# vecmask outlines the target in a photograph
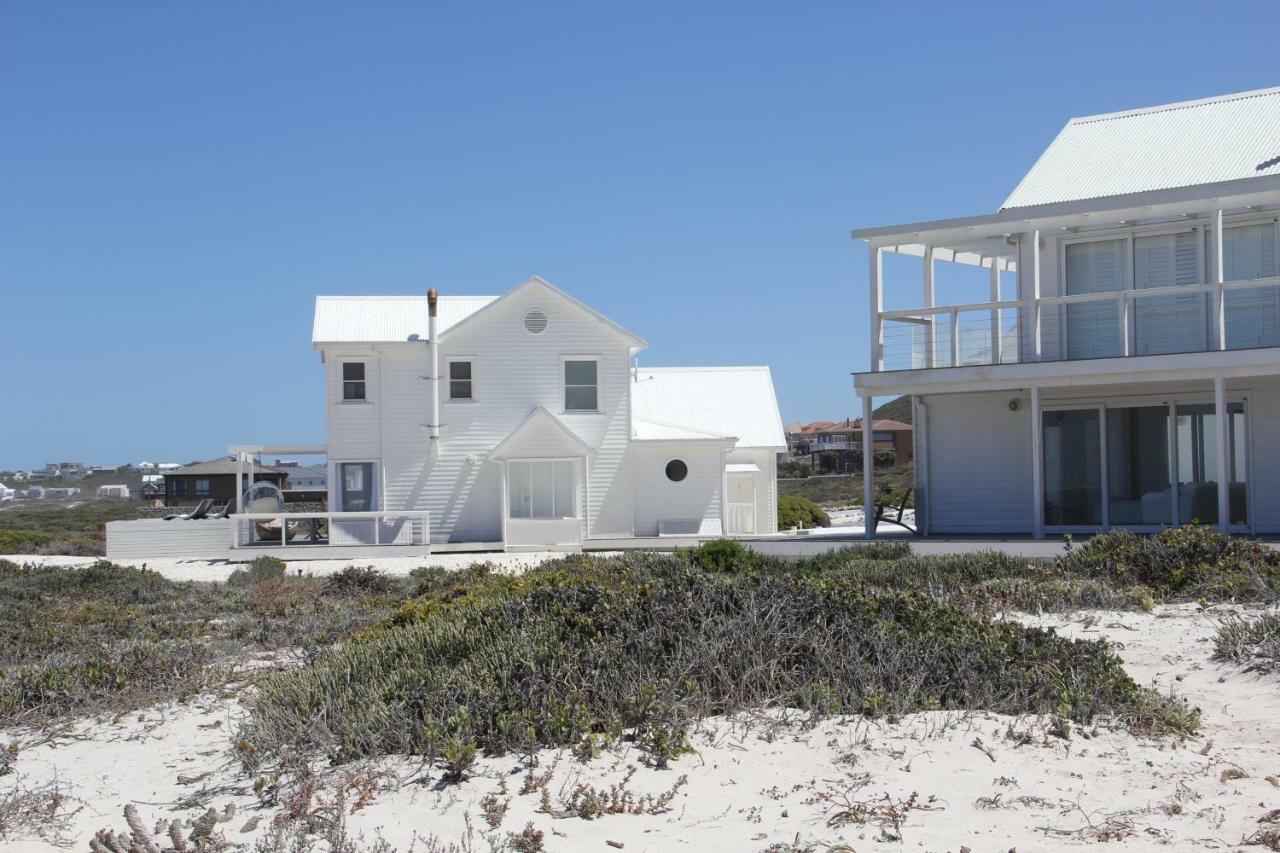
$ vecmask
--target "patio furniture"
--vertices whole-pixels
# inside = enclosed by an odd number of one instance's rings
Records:
[[[894,524],[903,528],[913,533],[917,532],[916,528],[902,521],[903,516],[911,497],[912,489],[908,488],[897,506],[890,505],[878,502],[874,505],[874,513],[870,523],[874,531],[881,521]],[[890,518],[884,517],[887,511],[893,511],[896,517]]]
[[[162,520],[196,520],[203,519],[207,514],[213,503],[212,499],[202,499],[196,507],[191,512],[184,514],[173,514],[164,516]]]
[[[231,515],[234,505],[234,501],[229,500],[220,511],[208,516],[208,518],[218,520],[227,518]]]

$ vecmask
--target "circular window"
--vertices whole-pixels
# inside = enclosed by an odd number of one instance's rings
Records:
[[[687,465],[683,460],[677,459],[673,459],[667,463],[665,470],[666,477],[673,482],[678,482],[682,481],[687,477],[688,471]]]
[[[533,309],[528,312],[524,319],[524,326],[529,333],[536,335],[541,333],[546,329],[548,321],[545,313],[537,309]]]

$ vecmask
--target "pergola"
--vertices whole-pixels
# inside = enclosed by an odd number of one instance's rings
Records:
[[[244,479],[245,463],[248,463],[249,475],[252,479],[255,461],[260,463],[260,454],[309,455],[327,455],[327,445],[321,444],[253,444],[251,445],[229,445],[228,452],[236,458],[236,511],[240,514],[243,510],[243,498],[245,490],[252,482],[246,484]]]

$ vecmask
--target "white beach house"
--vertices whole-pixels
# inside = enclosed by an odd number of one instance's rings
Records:
[[[1272,438],[1280,422],[1280,287],[1276,258],[1280,211],[1280,88],[1070,120],[995,214],[854,230],[853,237],[870,247],[870,371],[854,375],[869,420],[874,396],[911,395],[914,406],[917,520],[926,534],[1048,534],[1116,528],[1151,530],[1196,520],[1238,532],[1280,534],[1280,446]],[[986,280],[979,297],[950,298],[940,283],[943,263],[984,268]],[[874,494],[873,470],[867,465],[867,499]]]
[[[759,534],[776,532],[776,457],[786,444],[770,374],[767,367],[636,368],[632,358],[646,346],[642,338],[536,276],[501,296],[327,296],[317,298],[312,341],[325,366],[329,508],[336,512],[423,512],[429,516],[431,543],[470,543],[511,550],[597,546],[661,537]]]

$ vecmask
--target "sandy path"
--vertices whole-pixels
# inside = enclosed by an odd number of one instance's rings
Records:
[[[1119,651],[1134,678],[1183,695],[1204,711],[1204,734],[1188,743],[1140,739],[1120,731],[1076,729],[1067,741],[1048,733],[1042,721],[981,714],[916,713],[895,724],[854,719],[826,721],[812,728],[784,727],[770,734],[768,720],[712,720],[694,738],[698,751],[660,771],[640,766],[628,786],[639,794],[661,792],[688,776],[666,811],[652,815],[609,815],[592,820],[541,813],[541,792],[520,794],[528,774],[513,757],[480,760],[475,778],[440,788],[438,771],[423,781],[394,786],[348,818],[353,834],[380,835],[402,850],[428,834],[456,842],[470,830],[477,849],[489,849],[482,836],[519,831],[529,822],[544,833],[547,851],[610,851],[612,840],[628,851],[763,851],[771,845],[794,842],[845,843],[857,851],[881,849],[876,840],[900,835],[907,847],[921,850],[1026,851],[1091,846],[1104,839],[1122,840],[1124,850],[1231,849],[1259,828],[1258,817],[1280,805],[1280,790],[1265,778],[1280,772],[1280,680],[1211,662],[1214,621],[1223,612],[1182,605],[1147,614],[1097,612],[1027,620],[1072,635],[1124,643]],[[232,842],[246,843],[263,831],[239,832],[257,802],[227,758],[237,703],[212,700],[83,728],[92,738],[35,746],[20,753],[16,774],[28,785],[55,777],[86,805],[68,821],[68,835],[79,843],[100,826],[123,827],[121,808],[133,800],[148,822],[173,813],[193,818],[204,809],[177,809],[173,804],[204,786],[232,785],[208,799],[218,810],[235,803],[237,817],[218,826]],[[539,772],[555,768],[545,787],[555,810],[562,808],[577,784],[605,787],[617,783],[640,755],[620,750],[581,764],[567,754],[549,750],[539,754]],[[881,813],[854,820],[863,803],[878,806],[907,800],[914,792],[921,807],[897,822]],[[509,807],[497,831],[485,824],[481,801],[488,793]],[[399,760],[379,768],[400,781],[421,776],[419,766]],[[52,851],[49,843],[25,839],[4,849]],[[211,774],[197,782],[179,782],[206,771]],[[1229,768],[1246,775],[1222,780]]]

